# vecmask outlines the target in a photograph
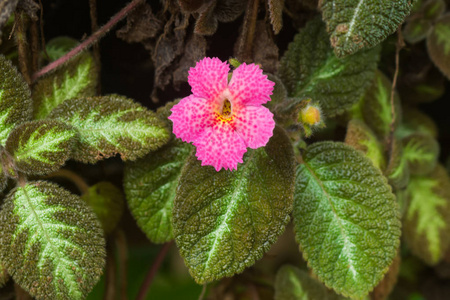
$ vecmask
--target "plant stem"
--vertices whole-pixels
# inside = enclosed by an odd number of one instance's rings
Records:
[[[148,272],[144,281],[140,288],[138,295],[136,299],[137,300],[143,300],[145,299],[149,289],[154,277],[172,244],[173,244],[173,242],[169,242],[169,243],[164,244],[162,248],[160,250],[153,264]]]
[[[69,170],[65,169],[61,169],[59,170],[54,172],[46,176],[46,178],[59,177],[65,178],[69,180],[75,184],[82,194],[84,194],[88,192],[89,188],[89,186],[83,178],[75,173]]]
[[[206,293],[207,287],[207,283],[203,284],[203,287],[200,295],[198,299],[199,300],[203,300]]]
[[[128,252],[126,238],[124,231],[120,229],[115,231],[115,237],[114,235],[118,256],[118,262],[119,266],[118,275],[118,279],[120,286],[120,300],[127,300],[126,290],[127,292],[127,280],[128,258]]]
[[[101,84],[100,86],[101,78],[100,80],[101,68],[100,47],[99,43],[97,43],[93,45],[93,50],[94,60],[96,68],[96,72],[98,73],[98,81],[97,90],[98,94],[101,94]],[[90,11],[91,25],[91,32],[93,33],[97,31],[98,30],[97,11],[97,0],[89,0]]]
[[[103,26],[89,37],[62,57],[52,62],[34,74],[33,73],[32,80],[33,82],[42,76],[55,69],[62,65],[81,52],[85,50],[91,46],[95,43],[106,34],[121,20],[125,17],[138,6],[146,0],[133,0],[120,11],[112,17],[110,21]]]
[[[104,300],[108,300],[115,299],[116,293],[116,268],[114,250],[109,240],[107,243],[106,271],[105,290],[104,296]]]
[[[16,12],[15,16],[16,18],[16,22],[17,26],[15,34],[16,42],[18,46],[19,67],[23,77],[28,84],[32,83],[31,82],[28,66],[28,52],[26,32],[25,17],[23,12]]]

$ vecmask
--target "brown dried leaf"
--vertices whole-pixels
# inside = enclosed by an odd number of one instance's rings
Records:
[[[196,62],[206,56],[206,49],[207,45],[206,41],[204,37],[196,34],[193,34],[188,40],[185,45],[184,54],[180,60],[178,66],[173,73],[173,83],[175,87],[179,86],[182,83],[187,81],[188,71],[190,68],[195,66]]]
[[[217,3],[214,12],[214,14],[218,21],[223,22],[231,22],[238,18],[243,12],[244,11],[248,1],[246,0],[217,0]]]
[[[14,10],[15,10],[18,3],[18,0],[0,0],[0,37],[1,35],[1,30],[3,26],[8,20]],[[1,45],[1,41],[0,39],[0,43]]]
[[[216,1],[211,1],[205,8],[200,14],[200,15],[196,22],[194,31],[196,34],[203,35],[211,35],[215,33],[217,29],[218,25],[218,21],[216,17],[214,15],[214,10],[216,5]]]
[[[283,25],[282,15],[284,4],[284,0],[268,0],[268,5],[270,14],[270,18],[274,33],[277,34],[279,33]]]
[[[178,0],[178,3],[183,12],[190,13],[199,11],[202,6],[204,5],[205,1],[206,0]]]
[[[17,5],[17,8],[23,10],[33,21],[37,21],[39,19],[37,15],[37,13],[40,9],[40,7],[37,3],[32,0],[20,0]]]
[[[276,73],[278,68],[278,60],[279,50],[277,46],[273,40],[271,35],[264,21],[258,21],[255,30],[258,34],[256,34],[253,43],[253,61],[258,64],[261,64],[262,68],[265,72]]]

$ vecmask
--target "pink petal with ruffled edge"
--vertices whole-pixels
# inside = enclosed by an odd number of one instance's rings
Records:
[[[237,170],[237,164],[243,162],[243,154],[247,151],[245,143],[241,138],[228,123],[220,123],[205,130],[205,131],[202,135],[198,137],[197,141],[193,143],[197,148],[196,157],[202,161],[202,166],[207,165],[211,165],[218,171],[222,168],[233,170]]]
[[[204,132],[207,127],[211,127],[213,124],[213,119],[214,115],[212,111],[212,103],[205,99],[191,95],[184,98],[176,105],[171,108],[172,114],[168,117],[173,123],[173,132],[177,138],[179,138],[186,142],[191,142]]]
[[[254,64],[247,65],[245,62],[233,71],[232,77],[228,86],[230,92],[235,102],[239,102],[246,105],[260,105],[270,101],[270,96],[272,93],[275,83],[267,79],[267,75],[264,75],[261,68]]]
[[[236,131],[242,138],[246,144],[246,146],[255,149],[266,145],[270,138],[273,134],[273,130],[275,126],[275,123],[273,119],[273,114],[266,107],[260,106],[248,106],[240,109],[239,113],[236,117],[235,122]]]
[[[218,58],[210,58],[206,57],[198,62],[195,67],[189,70],[188,83],[190,84],[192,92],[195,96],[207,99],[214,102],[227,86],[228,73],[230,69],[228,63],[220,61]]]

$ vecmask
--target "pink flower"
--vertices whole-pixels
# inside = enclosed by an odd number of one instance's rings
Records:
[[[222,168],[233,170],[237,168],[237,164],[243,162],[243,156],[248,147],[255,149],[266,145],[272,135],[275,124],[272,113],[262,105],[270,100],[274,85],[257,65],[244,63],[235,69],[228,83],[228,74],[230,70],[228,63],[221,61],[217,58],[205,58],[189,70],[188,81],[192,89],[192,95],[184,98],[171,109],[172,113],[169,118],[173,123],[173,131],[176,136],[186,142],[192,142],[197,148],[196,155],[198,159],[202,161],[202,165],[211,165],[218,171]]]

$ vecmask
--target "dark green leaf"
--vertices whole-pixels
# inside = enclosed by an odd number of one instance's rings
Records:
[[[425,19],[421,16],[417,16],[419,17],[409,20],[408,22],[403,29],[402,33],[405,40],[410,43],[413,44],[417,43],[425,39],[427,36],[429,32],[432,27],[432,23],[428,20]]]
[[[437,21],[434,25],[427,39],[427,44],[428,52],[430,57],[434,63],[446,77],[450,79],[450,14],[446,14]]]
[[[289,46],[287,51],[281,60],[279,71],[279,75],[287,88],[289,96],[304,98],[309,98],[320,103],[325,115],[332,116],[342,113],[349,108],[361,98],[373,78],[379,57],[379,47],[367,51],[363,51],[349,58],[340,59],[335,56],[329,43],[324,23],[318,19],[311,21],[295,36],[294,40]]]
[[[438,129],[436,123],[429,116],[425,114],[417,108],[406,108],[403,112],[402,121],[395,133],[396,137],[403,138],[415,133],[428,135],[436,139],[438,136]]]
[[[217,172],[211,166],[203,167],[194,155],[191,155],[182,171],[174,202],[173,217],[174,233],[178,247],[191,274],[198,283],[204,283],[242,272],[244,268],[252,265],[267,251],[284,229],[290,218],[289,214],[292,210],[294,174],[294,159],[292,145],[282,129],[276,127],[273,136],[265,147],[248,151],[244,157],[244,162],[233,172],[224,170]]]
[[[420,134],[413,134],[402,140],[403,146],[403,155],[408,163],[411,174],[418,175],[425,175],[429,173],[435,169],[440,152],[440,148],[438,143],[435,139],[428,135]]]
[[[428,0],[423,6],[422,10],[423,12],[423,18],[433,21],[440,17],[445,11],[446,9],[446,4],[444,0]]]
[[[84,299],[98,280],[103,269],[105,253],[101,227],[94,214],[80,198],[49,182],[38,181],[28,183],[24,186],[14,189],[7,197],[0,213],[0,258],[16,283],[25,289],[34,297],[41,299]]]
[[[367,295],[381,280],[395,257],[399,245],[400,225],[398,207],[390,187],[381,173],[364,155],[346,144],[335,142],[323,142],[313,144],[306,149],[303,159],[304,163],[299,166],[297,170],[294,210],[294,228],[303,256],[320,280],[340,294],[354,298],[361,298]]]
[[[23,122],[30,120],[32,116],[32,103],[30,93],[28,86],[11,62],[2,55],[0,55],[0,136],[0,145],[4,146],[6,140],[9,134],[15,126]]]
[[[75,139],[76,132],[70,127],[61,122],[54,120],[42,120],[23,123],[14,129],[9,136],[6,142],[5,148],[14,161],[15,166],[18,170],[28,174],[41,175],[55,171],[61,167],[70,156],[73,143]]]
[[[79,132],[79,139],[71,156],[80,162],[90,163],[119,154],[123,160],[133,160],[142,157],[150,151],[156,150],[167,142],[170,136],[163,121],[159,120],[154,112],[148,110],[130,99],[115,94],[110,96],[74,99],[65,101],[53,110],[49,118],[58,119],[74,127]]]
[[[58,59],[63,56],[73,48],[79,44],[77,40],[70,37],[64,36],[60,36],[62,37],[57,37],[50,40],[46,45],[46,53],[47,53],[50,60],[50,61],[54,61]]]
[[[335,52],[338,57],[342,57],[353,54],[363,48],[370,48],[375,46],[382,42],[385,38],[396,30],[410,12],[412,4],[412,0],[322,0],[319,3],[323,19],[327,24],[327,29],[330,35],[330,40]]]
[[[401,255],[402,254],[398,253],[390,267],[388,272],[385,275],[383,279],[374,289],[370,294],[370,298],[368,299],[375,300],[385,300],[389,299],[388,297],[393,290],[396,284],[400,269],[401,259]]]
[[[397,191],[401,189],[405,188],[409,181],[410,175],[410,170],[407,158],[404,154],[404,151],[402,143],[398,138],[394,138],[391,145],[390,156],[388,164],[384,174],[388,179],[390,185]]]

